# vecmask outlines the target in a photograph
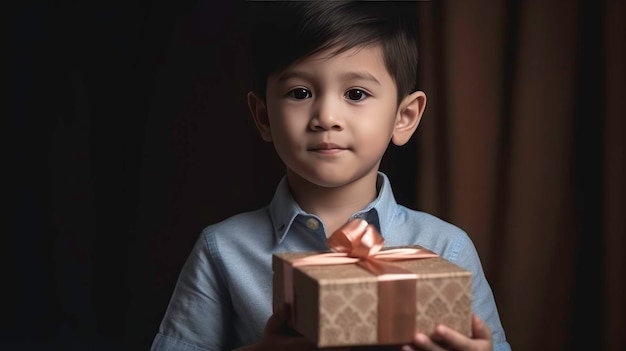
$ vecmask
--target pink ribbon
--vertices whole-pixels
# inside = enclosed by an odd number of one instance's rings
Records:
[[[326,240],[329,247],[333,252],[317,254],[297,259],[292,262],[293,267],[316,265],[331,265],[367,262],[377,264],[394,261],[402,260],[438,257],[437,254],[429,250],[421,248],[398,248],[383,250],[384,240],[378,232],[376,228],[363,219],[355,219],[348,222],[336,231]],[[371,272],[377,275],[386,274],[377,270]],[[398,270],[393,270],[389,273],[395,273]],[[370,264],[364,264],[363,266],[373,266]]]

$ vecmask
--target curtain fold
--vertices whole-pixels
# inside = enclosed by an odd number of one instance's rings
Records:
[[[620,252],[624,247],[624,157],[624,114],[619,102],[624,101],[624,46],[626,13],[623,2],[511,1],[443,1],[418,3],[421,36],[420,81],[428,97],[426,111],[417,135],[419,152],[416,195],[418,207],[451,221],[467,231],[474,240],[493,288],[507,335],[514,350],[624,349],[624,260]]]
[[[626,143],[623,136],[626,129],[625,116],[623,103],[626,99],[626,40],[626,2],[614,0],[607,3],[605,11],[606,15],[603,28],[603,41],[605,45],[604,66],[601,72],[604,77],[605,111],[606,127],[604,133],[604,147],[605,151],[603,167],[606,176],[603,185],[605,211],[603,221],[605,228],[604,248],[605,252],[604,267],[604,284],[602,288],[602,300],[608,302],[602,306],[607,324],[603,336],[607,343],[607,350],[626,350],[626,338],[622,335],[626,329],[626,293],[626,262],[623,251],[626,246],[626,221],[624,217],[626,210]]]

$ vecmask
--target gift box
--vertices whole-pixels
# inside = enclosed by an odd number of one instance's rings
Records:
[[[285,303],[289,304],[291,313],[289,323],[292,328],[312,341],[319,347],[382,345],[405,344],[412,342],[416,329],[430,335],[438,324],[444,324],[466,335],[471,336],[471,273],[419,246],[401,247],[403,248],[375,249],[379,258],[361,254],[354,257],[350,253],[334,254],[316,252],[278,253],[273,255],[273,305],[278,306]],[[404,252],[427,252],[425,259],[409,255],[389,260],[385,260],[385,253],[399,251]],[[335,263],[339,256],[352,261]],[[326,255],[326,262],[311,260]],[[368,225],[368,230],[372,231],[372,227]]]

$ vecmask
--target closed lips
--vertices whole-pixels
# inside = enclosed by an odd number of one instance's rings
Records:
[[[330,143],[321,143],[323,144],[315,145],[316,146],[310,148],[309,150],[315,151],[322,150],[343,150],[348,148],[346,148],[336,144]]]

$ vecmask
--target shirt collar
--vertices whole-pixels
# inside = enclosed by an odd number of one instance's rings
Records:
[[[383,172],[378,172],[377,183],[378,194],[376,198],[362,210],[355,213],[352,217],[360,217],[365,219],[376,227],[384,237],[386,232],[392,227],[392,222],[397,204],[388,178]],[[297,215],[309,215],[305,211],[301,209],[292,196],[289,189],[286,176],[284,176],[279,183],[269,206],[269,209],[274,231],[276,242],[278,244],[283,241]]]

